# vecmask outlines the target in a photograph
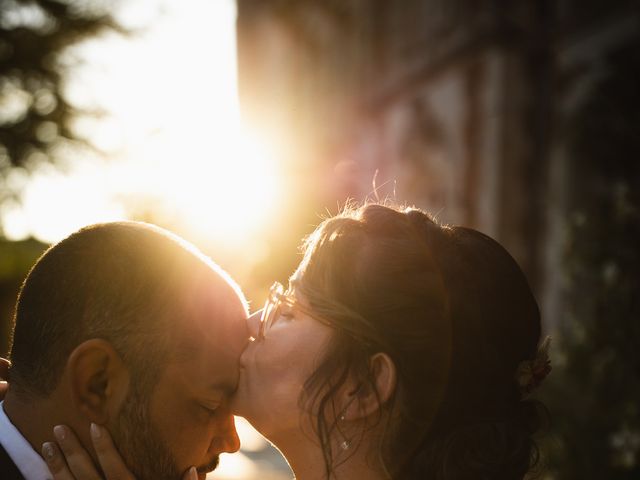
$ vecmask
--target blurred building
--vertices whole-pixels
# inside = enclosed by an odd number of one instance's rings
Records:
[[[631,2],[521,1],[488,1],[408,0],[394,3],[384,0],[335,0],[318,2],[307,0],[237,0],[240,96],[246,118],[279,144],[281,154],[290,162],[293,188],[304,185],[296,194],[316,197],[316,205],[330,206],[349,197],[359,200],[375,197],[374,177],[378,194],[429,209],[443,221],[476,227],[501,241],[523,266],[543,306],[546,322],[553,328],[561,315],[562,274],[560,265],[573,181],[580,181],[579,166],[565,154],[566,131],[602,73],[605,59],[614,51],[637,42],[640,29],[638,12]]]
[[[549,479],[640,479],[640,383],[639,326],[640,310],[640,56],[640,8],[637,2],[585,0],[452,1],[448,0],[238,0],[239,94],[245,118],[274,142],[288,165],[290,203],[316,205],[316,214],[346,201],[388,197],[431,210],[443,222],[464,224],[485,231],[505,245],[523,267],[538,298],[546,330],[554,333],[553,372],[542,394],[552,414],[551,434],[543,449]]]

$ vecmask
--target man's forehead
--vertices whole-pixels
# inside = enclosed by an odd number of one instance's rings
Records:
[[[216,295],[203,295],[186,311],[179,327],[183,338],[194,346],[200,346],[204,351],[216,356],[222,355],[242,349],[248,336],[246,321],[248,314],[240,300],[229,296],[222,298]]]
[[[248,316],[245,303],[236,290],[226,282],[201,283],[190,295],[184,313],[174,326],[174,359],[177,364],[193,373],[195,377],[212,385],[236,384],[239,358],[249,337],[246,320]]]
[[[176,390],[185,393],[200,396],[218,397],[231,394],[237,388],[238,373],[238,369],[237,365],[224,366],[220,363],[215,363],[203,358],[194,357],[190,358],[181,358],[169,363],[165,371],[171,382],[176,385]]]
[[[199,390],[230,392],[236,389],[239,373],[239,359],[244,343],[226,340],[230,337],[223,335],[217,335],[211,331],[207,331],[198,336],[193,336],[177,346],[177,350],[170,363],[186,383]]]
[[[185,306],[185,319],[193,323],[201,323],[204,329],[215,329],[228,327],[246,319],[248,312],[247,303],[242,293],[236,286],[213,270],[206,269],[196,276],[197,280],[190,286],[187,295],[188,300]]]

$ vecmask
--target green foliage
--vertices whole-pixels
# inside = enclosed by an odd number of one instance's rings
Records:
[[[48,246],[33,239],[16,242],[5,241],[0,239],[0,356],[7,356],[12,325],[11,322],[16,298],[21,284],[27,273],[36,260]]]
[[[77,108],[67,100],[64,90],[64,75],[67,70],[74,67],[73,61],[64,55],[69,48],[84,40],[108,31],[122,31],[108,10],[114,1],[86,0],[0,0],[0,175],[15,166],[31,166],[41,161],[56,161],[55,148],[61,141],[76,140],[70,122],[74,115],[78,113]]]
[[[610,56],[601,80],[571,124],[570,154],[576,176],[571,179],[569,233],[566,256],[566,270],[568,282],[567,316],[562,335],[562,360],[554,373],[548,400],[557,434],[551,445],[551,465],[557,479],[638,479],[640,475],[640,358],[637,351],[640,344],[640,254],[640,114],[637,108],[640,103],[640,50],[634,45]]]
[[[17,187],[6,180],[9,172],[17,168],[31,169],[42,162],[65,163],[56,147],[69,142],[80,142],[71,127],[72,119],[80,113],[99,113],[95,112],[82,112],[65,97],[65,81],[68,71],[78,65],[68,53],[70,48],[85,40],[107,32],[125,32],[117,23],[110,12],[114,5],[114,0],[0,0],[0,204],[19,195]],[[10,330],[10,320],[19,286],[30,267],[45,247],[34,240],[14,243],[0,241],[0,355],[6,354]]]

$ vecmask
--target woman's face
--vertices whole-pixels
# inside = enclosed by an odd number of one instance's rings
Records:
[[[235,414],[245,417],[260,433],[277,442],[278,438],[301,430],[306,431],[310,417],[305,414],[305,404],[300,404],[305,382],[317,368],[322,359],[332,334],[332,329],[307,315],[294,306],[281,304],[270,328],[265,334],[265,338],[250,342],[240,358],[241,369],[238,389],[232,404]],[[253,337],[257,339],[261,312],[257,312],[249,318],[250,329]],[[304,303],[304,299],[297,295],[295,301]]]

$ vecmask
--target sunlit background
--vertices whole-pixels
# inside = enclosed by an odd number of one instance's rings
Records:
[[[233,273],[243,272],[266,255],[259,237],[280,203],[280,167],[265,143],[241,124],[237,88],[236,41],[235,27],[236,7],[233,0],[139,0],[114,3],[113,16],[130,34],[112,32],[84,41],[65,52],[63,61],[74,67],[64,81],[64,95],[75,108],[88,112],[74,117],[73,132],[91,145],[61,144],[62,165],[47,164],[37,151],[28,160],[29,171],[18,167],[7,174],[5,188],[21,193],[19,200],[4,202],[0,208],[0,223],[8,241],[21,241],[32,237],[44,243],[54,243],[81,227],[92,223],[134,218],[159,223],[186,237],[208,252],[214,252],[233,265]],[[219,479],[289,479],[288,468],[271,446],[242,419],[237,420],[243,451],[236,455],[223,455],[220,467],[209,477]],[[36,10],[26,9],[12,21],[36,24],[47,22]],[[13,104],[3,105],[3,115],[20,114],[28,98],[12,97]],[[56,136],[55,122],[41,126],[40,137]]]
[[[7,181],[14,187],[24,189],[23,203],[3,206],[2,221],[6,237],[14,241],[32,236],[44,242],[55,242],[83,225],[147,214],[153,218],[171,224],[191,238],[220,242],[242,248],[248,245],[273,213],[278,201],[278,166],[264,143],[241,125],[236,82],[235,4],[232,0],[144,1],[119,2],[115,16],[122,25],[135,31],[129,37],[113,33],[86,41],[66,53],[69,62],[81,62],[66,80],[65,94],[76,107],[104,112],[101,117],[86,115],[75,120],[75,130],[100,149],[101,157],[93,151],[68,148],[66,172],[44,164],[29,178],[21,171],[12,172]]]
[[[638,293],[640,289],[640,118],[640,11],[629,1],[520,0],[479,2],[354,0],[315,1],[261,0],[1,0],[0,9],[0,355],[7,351],[16,292],[27,271],[45,247],[88,223],[130,218],[155,223],[184,236],[213,258],[241,284],[254,309],[262,303],[273,280],[285,281],[299,260],[299,243],[325,215],[336,213],[348,200],[390,199],[430,210],[443,222],[472,226],[498,239],[520,263],[540,304],[544,330],[554,335],[553,372],[542,395],[554,418],[543,449],[550,479],[640,479],[640,384],[630,381],[639,371]],[[292,478],[282,458],[241,419],[242,454],[225,456],[213,478],[260,480]]]

